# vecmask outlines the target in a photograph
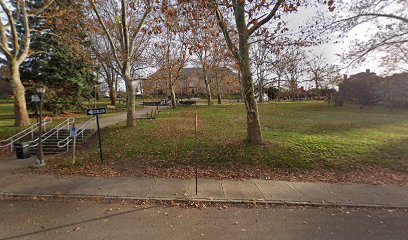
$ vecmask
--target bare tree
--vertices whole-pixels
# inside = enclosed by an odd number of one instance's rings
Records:
[[[221,39],[217,38],[217,43],[213,45],[212,52],[209,63],[210,69],[212,73],[213,84],[214,83],[216,87],[217,103],[220,104],[222,103],[222,87],[224,83],[224,79],[229,71],[229,66],[234,63],[231,55],[229,51],[225,46],[225,42],[221,41]]]
[[[322,54],[319,55],[314,55],[305,57],[305,61],[306,69],[304,69],[308,72],[309,78],[309,79],[305,81],[311,81],[314,83],[316,91],[319,92],[325,87],[329,84],[331,83],[333,76],[336,72],[338,72],[337,68],[334,65],[327,63],[326,59],[324,58]]]
[[[158,26],[161,30],[155,43],[154,44],[155,48],[152,54],[154,56],[156,65],[160,68],[159,70],[162,78],[166,79],[166,84],[168,88],[169,97],[173,108],[177,107],[175,88],[177,82],[180,81],[182,70],[188,60],[188,49],[189,45],[187,33],[189,28],[183,17],[184,15],[178,10],[176,5],[174,5],[172,1],[167,0],[163,0],[161,7],[163,17],[158,22]]]
[[[292,100],[295,101],[298,97],[298,91],[300,78],[304,72],[305,71],[304,64],[304,53],[300,47],[298,47],[291,49],[287,49],[283,54],[284,61],[286,66],[285,69],[284,73],[285,79],[288,85]]]
[[[142,30],[149,15],[152,11],[152,7],[150,1],[146,0],[129,3],[127,0],[121,0],[119,9],[115,8],[116,1],[105,0],[98,4],[96,4],[94,0],[90,0],[92,9],[98,22],[109,42],[115,64],[120,71],[118,71],[125,82],[127,97],[127,127],[134,127],[136,124],[136,114],[135,85],[131,75],[135,52],[140,48],[140,43],[139,41],[143,32]],[[106,4],[110,4],[108,8]]]
[[[265,1],[261,2],[256,1],[253,3],[246,4],[245,1],[239,1],[235,0],[229,1],[221,1],[221,3],[215,0],[210,1],[210,6],[216,16],[218,24],[225,38],[227,45],[238,64],[242,75],[241,80],[247,113],[247,141],[252,144],[263,144],[259,114],[254,92],[254,84],[252,76],[250,57],[250,36],[261,32],[260,28],[274,18],[283,5],[284,0],[279,0],[267,3]],[[231,8],[232,6],[233,15],[235,22],[233,29],[238,35],[238,44],[234,43],[230,31],[231,25],[227,20],[226,16]],[[266,12],[265,13],[265,9],[271,9]],[[264,11],[260,11],[259,9],[264,9]],[[225,8],[221,8],[222,4]]]
[[[206,88],[208,106],[212,106],[212,79],[210,75],[211,61],[214,60],[214,56],[219,54],[215,49],[219,49],[220,39],[220,34],[217,26],[215,23],[215,18],[209,10],[205,8],[201,8],[200,11],[193,11],[187,12],[189,16],[188,16],[187,20],[191,27],[191,42],[190,51],[194,52],[197,57],[197,64],[201,67]],[[192,7],[199,8],[199,5],[192,3]],[[210,24],[206,23],[210,21]],[[225,46],[223,43],[221,46]]]
[[[19,67],[30,54],[31,30],[29,20],[29,16],[38,15],[51,5],[53,1],[47,1],[41,9],[29,9],[27,2],[29,1],[24,0],[15,2],[12,6],[3,0],[0,0],[0,51],[6,58],[6,65],[8,66],[10,75],[10,83],[14,99],[15,126],[25,126],[30,125],[30,121],[27,110],[25,96],[25,89],[21,81]]]

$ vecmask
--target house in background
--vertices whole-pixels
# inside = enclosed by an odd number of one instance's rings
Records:
[[[191,67],[189,68],[183,68],[181,71],[180,77],[175,84],[175,89],[176,95],[183,97],[193,97],[204,96],[206,93],[206,88],[202,68]],[[220,68],[213,70],[209,70],[208,76],[211,81],[211,89],[214,96],[218,93],[218,88],[220,91],[222,96],[226,96],[239,94],[241,89],[239,81],[238,75],[227,68]],[[169,89],[167,80],[166,71],[162,69],[161,68],[143,81],[143,94],[154,96],[163,95],[169,95]]]
[[[348,77],[345,74],[343,82],[339,84],[340,91],[344,100],[357,104],[366,105],[379,104],[383,104],[391,106],[408,106],[408,73],[400,73],[384,77],[379,76],[367,69],[366,72],[359,73]]]

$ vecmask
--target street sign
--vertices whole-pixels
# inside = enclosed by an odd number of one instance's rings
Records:
[[[37,95],[31,95],[31,102],[40,102],[40,97]]]
[[[94,108],[92,109],[87,109],[87,115],[94,115],[107,114],[107,109],[105,108]]]
[[[94,108],[92,109],[87,109],[87,115],[91,115],[96,117],[97,126],[97,130],[99,142],[99,147],[100,159],[102,163],[103,161],[103,157],[102,146],[100,132],[99,115],[102,114],[107,114],[107,108]]]
[[[77,128],[73,127],[70,129],[70,135],[71,137],[75,137],[77,134]]]

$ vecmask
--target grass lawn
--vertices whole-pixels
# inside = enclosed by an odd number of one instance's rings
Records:
[[[263,135],[267,142],[264,146],[248,146],[244,141],[246,134],[246,116],[243,104],[231,104],[211,107],[201,106],[180,107],[176,109],[164,109],[156,120],[140,120],[135,129],[126,129],[123,123],[108,128],[102,131],[105,160],[111,164],[134,163],[139,166],[167,168],[174,167],[194,167],[194,112],[199,111],[199,157],[200,167],[221,168],[250,167],[292,170],[341,169],[350,169],[364,167],[380,167],[403,173],[408,173],[408,110],[401,110],[391,113],[388,109],[380,107],[367,107],[361,110],[358,106],[348,105],[341,107],[329,107],[323,102],[313,101],[311,102],[296,102],[264,103],[259,105]],[[82,148],[79,167],[98,160],[97,143],[96,138],[86,149]]]

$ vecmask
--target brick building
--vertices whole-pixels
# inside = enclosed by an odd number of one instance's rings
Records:
[[[175,84],[175,91],[177,96],[188,97],[194,97],[206,95],[206,89],[202,69],[200,68],[192,68],[182,68],[179,80]],[[238,75],[227,68],[217,68],[219,69],[209,71],[209,79],[212,81],[211,86],[212,93],[215,97],[217,93],[217,78],[219,83],[222,96],[225,96],[239,94],[241,89],[238,77]],[[169,95],[166,73],[164,70],[160,69],[143,81],[143,91],[145,95],[155,96],[156,95]]]

